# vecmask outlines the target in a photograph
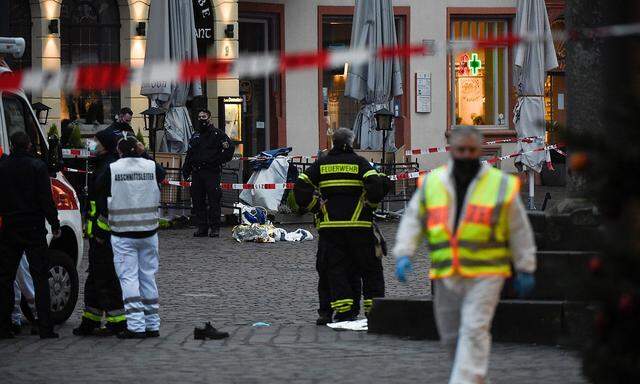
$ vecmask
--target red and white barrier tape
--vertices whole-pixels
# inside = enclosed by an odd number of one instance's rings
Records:
[[[61,169],[63,172],[78,173],[85,174],[89,174],[93,173],[93,172],[85,170],[76,169],[72,168],[65,167]]]
[[[253,78],[266,77],[278,72],[318,68],[339,68],[348,62],[354,65],[364,64],[376,58],[407,57],[427,54],[431,48],[423,44],[385,47],[376,50],[364,49],[345,49],[296,53],[280,55],[271,53],[255,55],[244,55],[233,61],[217,59],[206,59],[202,61],[165,62],[151,64],[138,68],[131,68],[117,63],[107,64],[84,65],[61,69],[60,71],[42,71],[31,69],[3,74],[0,78],[0,90],[11,90],[22,89],[26,91],[46,90],[89,91],[118,89],[130,83],[147,84],[160,81],[171,83],[185,83],[200,79],[208,79],[225,77],[240,78]]]
[[[560,143],[543,147],[528,151],[509,154],[510,155],[498,156],[490,159],[484,160],[485,163],[494,164],[500,161],[508,159],[517,157],[522,155],[527,154],[552,150],[555,150],[562,147],[566,144]]]
[[[57,71],[41,71],[33,69],[16,72],[9,72],[0,76],[0,91],[22,89],[26,91],[53,90],[81,91],[114,90],[131,83],[140,84],[148,84],[154,82],[185,83],[200,79],[207,79],[227,77],[238,78],[261,78],[280,72],[318,68],[338,68],[350,63],[357,66],[377,58],[406,57],[435,53],[434,45],[419,44],[384,47],[377,50],[363,49],[345,49],[284,54],[272,53],[256,55],[243,55],[234,61],[212,58],[201,61],[167,62],[154,63],[138,68],[131,68],[117,63],[75,66]],[[466,49],[511,46],[524,43],[533,43],[546,41],[546,37],[538,35],[517,35],[513,34],[497,38],[468,41],[449,41],[447,50],[462,50]],[[595,28],[556,34],[553,40],[573,40],[587,38],[619,37],[640,34],[640,23]]]
[[[220,185],[221,189],[226,190],[265,190],[288,189],[294,189],[294,183],[275,183],[253,184],[229,183],[221,183]],[[182,181],[168,180],[164,180],[162,184],[166,185],[182,187],[190,187],[192,182]]]
[[[417,155],[424,155],[428,154],[450,152],[450,146],[446,146],[444,147],[434,147],[422,149],[412,149],[406,150],[405,154],[406,156]],[[492,145],[508,143],[515,143],[519,142],[532,143],[543,138],[537,137],[533,137],[519,138],[512,138],[504,139],[489,141],[485,142],[484,145]]]
[[[92,156],[91,152],[89,150],[85,149],[62,149],[62,153],[63,157],[68,158],[88,158]]]

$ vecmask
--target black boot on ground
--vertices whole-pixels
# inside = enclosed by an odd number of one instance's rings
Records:
[[[321,326],[321,325],[325,325],[329,323],[332,323],[332,315],[334,315],[330,312],[326,312],[319,310],[318,312],[319,316],[317,320],[316,321],[316,325]]]
[[[210,322],[207,322],[203,328],[197,326],[194,330],[194,339],[198,340],[215,339],[221,339],[229,337],[229,334],[226,332],[222,332],[217,330],[212,326]]]
[[[39,335],[40,339],[55,339],[59,338],[59,334],[56,333],[52,330],[54,329],[49,329],[43,330],[45,329],[40,329],[39,331]]]
[[[206,229],[202,230],[203,229],[199,229],[192,235],[195,237],[207,237],[208,235],[208,231]]]
[[[0,339],[12,339],[15,337],[13,333],[11,331],[7,330],[8,331],[0,331]]]
[[[216,227],[211,229],[209,233],[209,237],[213,238],[217,238],[220,237],[220,229]]]
[[[156,330],[146,330],[145,333],[147,338],[155,338],[160,337],[160,332]]]
[[[117,338],[122,339],[145,339],[146,337],[146,333],[144,332],[134,332],[127,329],[126,330],[117,334]]]
[[[126,321],[121,321],[123,322],[111,323],[107,322],[104,328],[97,329],[94,333],[95,335],[101,337],[108,337],[115,336],[120,333],[126,330]]]
[[[11,327],[11,331],[13,334],[14,335],[18,335],[21,333],[22,329],[22,325],[20,324],[12,323]]]
[[[72,330],[73,335],[78,336],[90,336],[94,335],[94,331],[100,328],[100,322],[99,322],[83,317],[80,326]]]

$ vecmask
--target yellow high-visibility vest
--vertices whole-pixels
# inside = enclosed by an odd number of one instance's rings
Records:
[[[511,273],[511,254],[508,242],[509,238],[508,213],[510,207],[516,197],[520,187],[518,179],[492,167],[481,176],[467,196],[466,211],[461,214],[459,225],[455,234],[449,227],[449,205],[454,204],[442,179],[447,173],[446,167],[440,167],[427,175],[422,182],[421,188],[424,194],[421,200],[421,211],[426,217],[425,230],[431,257],[430,279],[446,278],[455,274],[468,278],[492,275],[509,277]]]

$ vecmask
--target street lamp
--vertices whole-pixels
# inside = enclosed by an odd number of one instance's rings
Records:
[[[140,113],[143,115],[144,119],[145,130],[149,131],[150,143],[152,150],[154,161],[156,157],[156,143],[157,137],[156,132],[164,129],[164,125],[165,117],[167,112],[164,108],[154,107],[150,107],[150,108]]]
[[[383,108],[375,113],[376,127],[375,129],[378,131],[382,131],[383,135],[382,151],[381,164],[384,172],[385,168],[386,142],[386,132],[392,130],[392,123],[394,118],[394,114],[387,109]]]
[[[41,125],[45,125],[47,123],[49,111],[52,109],[48,106],[40,102],[35,102],[37,103],[32,104],[32,108],[36,113],[38,120]]]

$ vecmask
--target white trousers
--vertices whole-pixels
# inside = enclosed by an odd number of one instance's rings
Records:
[[[491,337],[490,330],[496,307],[499,301],[500,293],[505,279],[501,277],[465,278],[455,276],[448,278],[434,281],[435,287],[435,317],[442,345],[449,350],[453,362],[453,366],[449,384],[478,384],[486,382],[491,344]]]
[[[22,316],[20,304],[23,296],[28,304],[34,317],[37,317],[37,313],[35,305],[35,294],[33,281],[29,269],[29,264],[25,255],[23,255],[21,259],[14,283],[14,309],[12,313],[12,322],[17,325],[21,325],[22,321]]]
[[[158,270],[158,237],[156,233],[152,236],[139,239],[120,237],[112,235],[111,240],[114,256],[114,265],[121,285],[128,330],[135,332],[157,331],[160,327],[158,292],[155,277]]]

